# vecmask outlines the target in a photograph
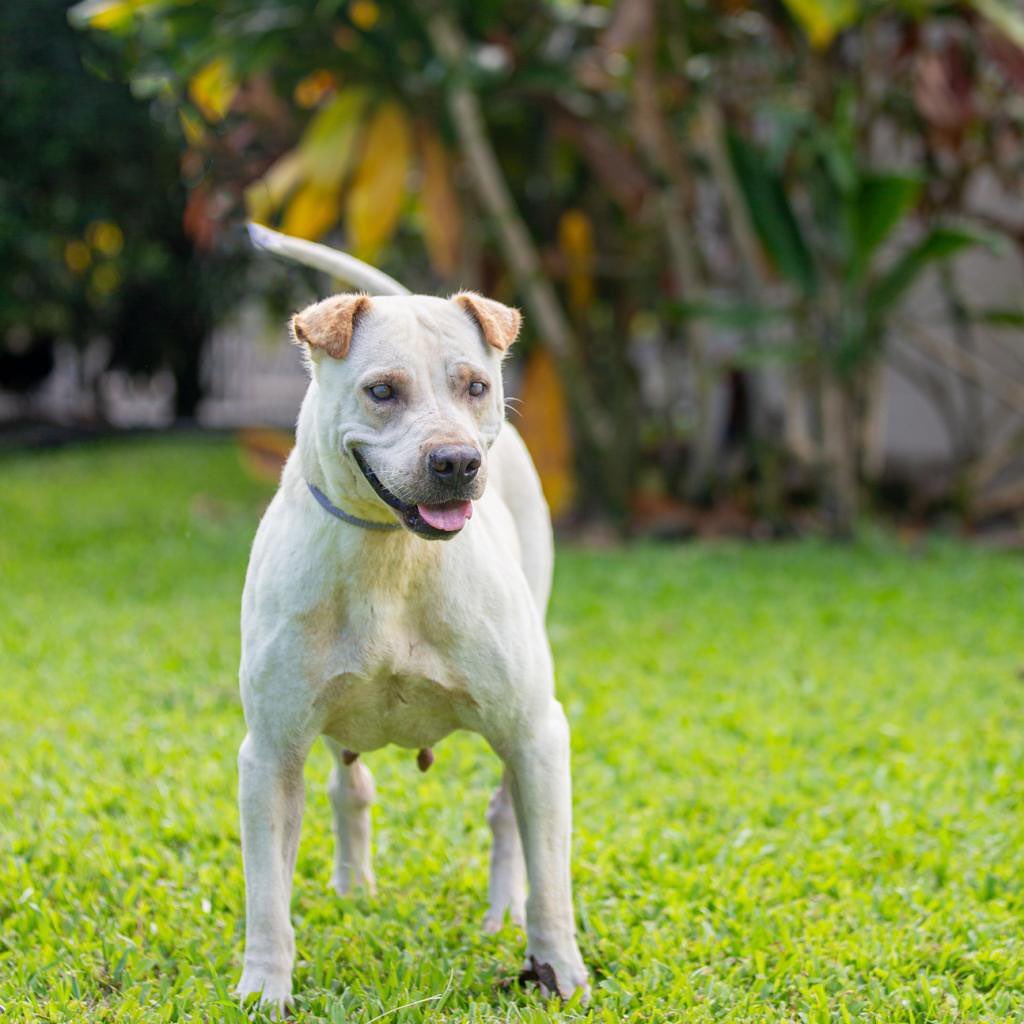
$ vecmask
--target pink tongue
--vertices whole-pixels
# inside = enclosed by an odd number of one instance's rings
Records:
[[[418,504],[417,509],[419,514],[424,521],[436,529],[448,532],[459,531],[472,516],[473,510],[471,500],[462,502],[453,502],[442,505],[432,505]]]

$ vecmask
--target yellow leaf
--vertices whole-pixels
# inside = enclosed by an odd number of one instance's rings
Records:
[[[458,267],[462,235],[461,209],[454,183],[454,166],[446,150],[436,135],[423,132],[421,136],[422,186],[421,194],[424,236],[432,264],[439,273],[446,276],[452,275]]]
[[[313,240],[318,239],[337,223],[341,208],[340,193],[337,188],[324,188],[309,181],[299,189],[289,203],[282,224],[282,229],[285,233]]]
[[[313,72],[305,77],[296,84],[293,91],[293,97],[297,105],[305,109],[313,108],[330,92],[337,87],[337,79],[332,72],[322,69]]]
[[[368,129],[360,160],[347,198],[346,219],[351,248],[359,258],[372,262],[381,246],[390,238],[396,227],[401,212],[410,160],[410,132],[407,120],[400,106],[394,103],[385,103],[377,109]]]
[[[817,49],[826,49],[832,42],[837,34],[854,23],[861,12],[860,0],[785,0],[785,4],[806,33],[813,47]]]
[[[298,146],[277,160],[263,176],[246,189],[245,198],[250,218],[264,224],[303,181],[311,187],[302,198],[296,196],[298,222],[316,224],[319,218],[309,216],[308,205],[316,197],[332,206],[340,202],[340,190],[348,170],[364,104],[364,94],[357,90],[346,90],[317,112],[308,125]],[[335,210],[330,226],[338,218]]]
[[[571,307],[581,311],[591,303],[593,291],[593,281],[592,274],[594,255],[593,228],[586,214],[578,210],[567,210],[559,220],[559,244],[565,264],[566,277]]]
[[[299,148],[307,171],[311,180],[323,187],[340,185],[348,170],[353,148],[366,98],[361,90],[350,89],[344,91],[316,113],[305,130]]]
[[[106,4],[90,16],[88,20],[90,27],[101,30],[115,32],[131,24],[134,14],[134,5],[129,2],[117,2]]]
[[[64,250],[64,257],[65,263],[70,270],[77,274],[83,273],[91,263],[92,255],[88,246],[82,240],[73,240],[66,243]]]
[[[113,257],[119,254],[123,247],[124,241],[123,232],[117,224],[110,221],[92,221],[86,231],[86,238],[89,244],[104,256]]]
[[[238,90],[238,84],[227,58],[219,57],[211,61],[192,77],[189,83],[189,94],[208,122],[216,123],[225,117]]]
[[[349,15],[352,21],[356,26],[364,31],[370,31],[380,18],[380,10],[378,5],[371,0],[353,0],[349,8]]]
[[[179,122],[186,140],[189,146],[196,146],[203,138],[205,134],[205,129],[201,120],[190,110],[183,108],[178,108]]]
[[[305,163],[300,152],[296,148],[281,156],[267,171],[264,175],[245,190],[245,199],[249,218],[259,223],[266,223],[283,204],[305,175]]]
[[[525,370],[522,393],[522,418],[516,424],[534,460],[552,516],[556,518],[569,510],[574,493],[573,456],[567,401],[560,373],[551,355],[544,349],[536,349],[529,358]]]
[[[93,29],[118,33],[130,28],[133,23],[135,13],[154,0],[83,0],[68,11],[69,20],[77,27],[86,26]]]
[[[91,277],[90,286],[95,293],[100,296],[107,296],[116,290],[121,280],[120,270],[114,265],[107,262],[95,268]]]

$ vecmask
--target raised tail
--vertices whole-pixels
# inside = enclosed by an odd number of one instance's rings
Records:
[[[410,290],[388,275],[351,255],[321,244],[312,242],[282,233],[250,221],[248,225],[249,238],[255,247],[287,260],[319,270],[341,280],[359,290],[378,295],[408,295]]]

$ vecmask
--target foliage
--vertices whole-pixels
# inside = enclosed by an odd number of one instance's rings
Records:
[[[5,5],[0,15],[0,90],[5,112],[0,128],[0,260],[5,268],[0,284],[0,346],[8,385],[16,383],[18,355],[28,359],[33,349],[49,349],[55,340],[68,340],[81,347],[102,336],[110,343],[109,363],[135,374],[170,368],[178,381],[178,412],[192,414],[199,396],[199,351],[216,315],[205,274],[218,273],[218,302],[228,299],[225,261],[213,261],[199,272],[195,248],[181,224],[188,194],[179,172],[179,143],[123,85],[101,78],[97,56],[69,26],[64,0],[48,0],[42,3]],[[37,382],[26,377],[24,387]]]
[[[592,1007],[562,1010],[503,983],[516,975],[524,938],[511,927],[494,939],[480,935],[486,888],[486,802],[499,770],[480,741],[456,734],[438,747],[434,769],[420,776],[409,752],[383,751],[371,757],[381,801],[375,815],[379,897],[339,900],[329,889],[331,847],[326,751],[313,751],[295,898],[300,1021],[364,1022],[416,1000],[430,1000],[386,1018],[405,1021],[868,1022],[998,1023],[1024,1016],[1022,805],[1024,801],[1024,692],[1018,680],[1021,560],[936,540],[914,551],[877,539],[839,550],[812,544],[561,551],[550,621],[561,694],[574,730],[575,874],[582,949],[595,977]],[[0,667],[7,696],[0,736],[0,1000],[10,1020],[111,1021],[245,1021],[228,996],[241,955],[243,891],[235,796],[235,752],[244,730],[236,691],[238,598],[250,539],[267,492],[244,477],[229,443],[179,440],[111,444],[5,461],[0,544]]]
[[[138,79],[154,89],[175,88],[196,150],[218,161],[213,170],[220,180],[246,187],[247,210],[254,219],[304,237],[320,238],[344,218],[349,249],[373,261],[410,208],[408,187],[413,166],[426,185],[416,213],[440,250],[451,245],[460,214],[444,169],[450,158],[436,126],[439,82],[431,82],[423,67],[429,60],[419,18],[408,8],[383,9],[368,0],[350,5],[320,5],[307,0],[282,0],[257,18],[244,0],[222,3],[88,3],[75,9],[78,22],[105,29],[122,39]],[[262,139],[234,132],[231,110],[245,113],[270,134]],[[296,120],[288,122],[283,99],[292,105]],[[225,211],[209,210],[207,215],[215,222]],[[280,151],[283,139],[295,141],[291,149]]]
[[[1019,144],[1021,125],[1009,113],[1016,74],[1006,63],[1000,87],[990,91],[980,53],[968,54],[967,18],[958,23],[950,10],[936,15],[928,37],[929,5],[903,4],[902,17],[894,17],[893,6],[850,3],[790,4],[813,49],[796,49],[797,71],[790,77],[777,75],[760,98],[745,133],[735,126],[728,139],[732,165],[750,222],[773,269],[791,285],[793,336],[781,348],[809,384],[811,406],[819,423],[821,486],[831,531],[849,536],[857,512],[857,475],[879,458],[865,451],[872,416],[880,405],[881,369],[892,336],[894,318],[909,293],[930,270],[940,264],[954,322],[960,305],[948,264],[952,257],[979,243],[996,250],[999,237],[972,217],[966,191],[980,169],[1007,168],[997,155],[1004,144],[994,141],[1003,129]],[[884,168],[873,154],[881,149],[898,152],[903,144],[903,169]],[[856,24],[859,34],[841,43],[838,33]]]
[[[628,521],[630,499],[641,486],[692,499],[712,495],[728,441],[712,397],[739,375],[746,404],[729,410],[729,422],[747,422],[742,479],[755,478],[769,491],[771,448],[784,449],[795,475],[813,475],[839,447],[848,451],[846,525],[853,519],[857,473],[867,473],[860,442],[897,306],[926,272],[981,236],[982,222],[967,197],[979,173],[993,174],[1010,194],[1021,185],[1019,105],[1008,102],[1024,79],[1019,18],[1004,0],[934,4],[926,0],[793,0],[771,5],[622,0],[606,6],[556,2],[379,4],[372,1],[267,0],[256,10],[244,0],[88,0],[75,10],[125,61],[137,88],[165,96],[181,113],[192,159],[204,169],[192,204],[211,237],[242,216],[336,243],[380,263],[417,291],[474,286],[527,307],[527,343],[548,348],[561,390],[540,421],[572,409],[580,505]],[[843,440],[828,436],[824,391],[859,376]],[[775,430],[762,404],[773,374],[791,378],[799,398]],[[796,416],[807,419],[813,451],[798,450]],[[748,314],[765,309],[792,313],[784,327]],[[638,374],[638,348],[655,364]],[[470,142],[479,113],[482,141]]]
[[[729,138],[734,167],[756,231],[771,261],[797,290],[809,313],[823,321],[811,343],[823,345],[822,357],[844,376],[872,364],[885,345],[888,316],[929,267],[970,246],[992,241],[992,236],[978,230],[938,225],[883,265],[883,246],[910,218],[922,191],[922,179],[906,172],[872,170],[859,166],[847,116],[840,109],[835,120],[848,122],[844,131],[824,126],[812,117],[796,132],[790,123],[789,151],[781,158],[790,166],[788,175],[773,163],[769,151],[735,135]],[[808,196],[806,224],[794,212],[798,200]]]

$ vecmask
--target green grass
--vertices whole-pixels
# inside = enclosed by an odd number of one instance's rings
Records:
[[[562,549],[550,621],[561,693],[574,729],[575,875],[581,946],[594,978],[592,1006],[562,1008],[504,983],[516,975],[524,938],[511,926],[495,939],[479,934],[486,884],[485,806],[499,768],[478,738],[456,735],[438,746],[435,768],[421,776],[408,753],[386,751],[371,757],[381,799],[375,816],[379,897],[339,899],[329,890],[331,846],[326,752],[318,746],[307,768],[307,809],[295,889],[297,1015],[302,1021],[367,1022],[408,1002],[444,995],[385,1016],[388,1022],[434,1021],[1019,1021],[1024,1019],[1024,562],[938,540],[913,553],[877,536],[845,550],[818,545],[645,547],[603,553]],[[238,601],[249,543],[267,490],[246,478],[230,443],[166,439],[7,459],[0,467],[0,1012],[3,1021],[233,1021],[245,1019],[228,995],[240,965],[243,888],[235,798],[235,753],[244,731],[236,691]]]

